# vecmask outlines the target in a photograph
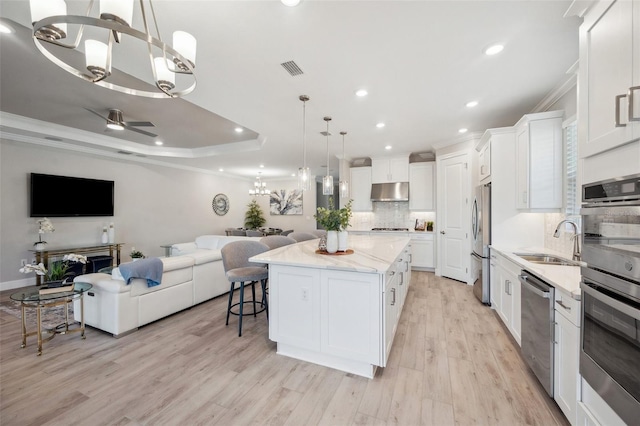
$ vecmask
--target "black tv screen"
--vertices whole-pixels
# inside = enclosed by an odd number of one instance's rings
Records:
[[[114,181],[31,173],[30,188],[30,217],[69,217],[92,216],[114,216]]]

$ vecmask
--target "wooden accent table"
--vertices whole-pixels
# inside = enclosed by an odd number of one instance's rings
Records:
[[[55,256],[59,256],[72,253],[85,255],[86,254],[105,252],[109,251],[109,256],[114,257],[114,250],[116,254],[116,266],[121,263],[121,248],[125,243],[112,243],[108,244],[103,244],[91,246],[84,246],[56,249],[34,250],[29,250],[36,255],[36,263],[42,262],[48,270],[49,268],[49,259]],[[36,285],[42,285],[42,276],[38,275],[36,277]]]

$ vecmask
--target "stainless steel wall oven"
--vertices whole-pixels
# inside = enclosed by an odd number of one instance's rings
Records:
[[[583,223],[583,259],[588,265],[581,269],[582,311],[580,373],[589,384],[627,424],[635,424],[640,416],[640,174],[583,185],[583,207],[581,211]]]

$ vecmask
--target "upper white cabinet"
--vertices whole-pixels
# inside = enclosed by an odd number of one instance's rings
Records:
[[[350,168],[350,197],[353,201],[352,206],[352,210],[356,212],[371,211],[373,208],[371,200],[371,167],[357,167],[355,168]]]
[[[478,153],[478,183],[485,183],[490,182],[491,174],[491,135],[490,131],[486,131],[476,146],[476,150]]]
[[[435,162],[421,162],[419,163],[413,163],[409,164],[409,209],[413,211],[435,211]]]
[[[563,202],[562,184],[563,180],[563,151],[562,124],[563,110],[525,115],[516,125],[516,208],[530,210],[549,210],[562,208]]]
[[[409,159],[407,155],[402,157],[376,158],[372,158],[372,183],[409,182]]]
[[[580,42],[578,91],[579,141],[579,154],[582,159],[627,143],[640,136],[640,3],[636,1],[618,0],[598,1],[587,13],[580,28]],[[638,162],[638,158],[624,160]]]

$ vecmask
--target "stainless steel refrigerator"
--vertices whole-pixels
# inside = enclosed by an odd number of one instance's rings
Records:
[[[473,250],[471,254],[471,259],[472,271],[477,271],[475,278],[473,292],[480,301],[486,305],[490,305],[490,271],[489,267],[490,259],[489,246],[491,242],[490,224],[491,190],[491,183],[477,186],[474,192],[474,198],[472,206],[471,223],[473,242]]]

